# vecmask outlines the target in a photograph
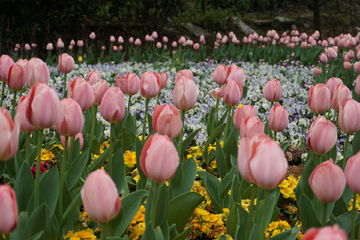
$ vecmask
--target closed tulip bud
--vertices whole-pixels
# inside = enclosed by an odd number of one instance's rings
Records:
[[[20,127],[20,131],[25,133],[29,133],[33,132],[38,129],[31,124],[30,124],[26,117],[26,109],[27,99],[27,95],[23,96],[19,99],[16,111],[16,114],[19,115],[20,123],[21,121]]]
[[[344,61],[343,66],[344,69],[346,70],[350,70],[352,66],[352,64],[350,62],[346,61]]]
[[[185,77],[188,79],[193,80],[193,75],[192,71],[188,69],[185,69],[180,71],[176,74],[175,79],[175,85],[179,79],[184,76]]]
[[[339,111],[339,103],[340,103],[345,99],[350,98],[348,99],[352,99],[352,94],[350,90],[344,84],[340,84],[335,88],[334,93],[332,97],[331,105],[332,107],[335,111]]]
[[[182,124],[181,120],[180,115],[177,108],[174,106],[170,104],[164,104],[162,105],[156,105],[154,112],[152,116],[152,124],[154,132],[157,133],[168,136],[171,140],[172,139],[176,137],[180,134],[182,128]]]
[[[112,49],[114,52],[118,51],[118,48],[115,44],[114,46],[113,44]]]
[[[167,43],[168,42],[168,38],[165,36],[163,36],[163,41],[162,39],[163,43]]]
[[[171,140],[166,136],[155,133],[155,135],[150,136],[146,142],[141,152],[140,159],[140,166],[145,175],[154,182],[159,183],[163,182],[172,178],[175,174],[177,168],[179,164],[179,160],[178,153]]]
[[[50,78],[50,73],[49,69],[46,64],[41,59],[35,58],[33,58],[28,61],[26,68],[26,76],[27,74],[26,81],[26,85],[30,88],[36,84],[38,82],[43,82],[47,84],[49,82]]]
[[[337,129],[336,127],[331,121],[327,120],[323,117],[318,116],[315,120],[310,126],[308,133],[307,145],[311,150],[313,152],[316,154],[320,155],[324,154],[333,148],[337,140]]]
[[[84,118],[82,110],[79,104],[74,100],[70,98],[63,98],[65,99],[61,100],[61,105],[62,109],[60,117],[56,123],[55,128],[57,133],[64,136],[69,137],[74,136],[82,130],[84,121]]]
[[[241,41],[246,44],[247,42],[248,44],[248,40],[246,36],[242,38],[244,39]]]
[[[24,64],[17,62],[11,66],[8,73],[7,84],[10,89],[14,91],[16,91],[20,90],[24,87],[26,80],[26,75],[25,71],[26,67],[26,62],[25,65],[25,69],[22,65]]]
[[[8,73],[10,68],[14,63],[13,59],[9,56],[4,54],[0,57],[0,81],[5,82],[6,82],[8,77]]]
[[[153,31],[152,35],[151,35],[153,39],[157,39],[158,37],[158,35],[156,31]]]
[[[225,88],[224,97],[223,96],[224,102],[227,106],[234,106],[238,104],[242,97],[243,89],[241,85],[233,80],[230,80],[227,84]]]
[[[271,102],[275,102],[280,100],[281,96],[281,84],[278,80],[274,79],[271,79],[271,80],[267,82],[264,88],[263,93],[264,98]]]
[[[355,91],[358,96],[360,96],[360,74],[356,79]]]
[[[347,57],[350,59],[354,59],[355,58],[355,54],[353,50],[351,50],[347,53]]]
[[[109,83],[104,80],[100,80],[93,85],[92,86],[93,89],[95,94],[95,98],[94,105],[99,106],[100,106],[102,99],[105,93],[109,88]]]
[[[357,194],[360,194],[360,177],[359,173],[360,169],[360,152],[357,153],[357,154],[352,157],[349,158],[346,164],[346,166],[344,171],[346,179],[346,181],[348,185],[353,192]]]
[[[65,74],[69,73],[73,70],[75,66],[75,62],[72,56],[71,56],[66,53],[64,53],[59,56],[58,67],[59,71]]]
[[[121,208],[121,202],[118,195],[118,191],[116,185],[108,174],[102,169],[98,169],[88,175],[81,191],[81,197],[83,202],[84,208],[90,218],[96,222],[101,223],[105,223],[113,219],[119,212]]]
[[[48,43],[46,47],[47,50],[50,51],[54,49],[54,48],[52,43]]]
[[[235,35],[232,31],[230,32],[229,33],[229,38],[231,38],[235,36]]]
[[[62,40],[60,39],[62,38],[59,38],[56,45],[57,47],[57,48],[61,49],[64,48],[64,44]]]
[[[289,115],[286,109],[279,104],[277,104],[271,108],[269,115],[269,128],[273,131],[278,132],[282,131],[288,126],[289,122]]]
[[[101,77],[99,71],[95,69],[96,70],[93,70],[87,73],[86,80],[90,85],[94,85],[97,82],[101,80]]]
[[[78,48],[79,47],[83,47],[84,43],[83,44],[83,40],[78,40],[77,43]]]
[[[83,137],[82,132],[80,132],[76,134],[74,140],[77,141],[75,140],[79,139],[80,150],[82,149],[84,142],[84,141]],[[65,147],[65,136],[61,135],[60,136],[61,144],[64,149]],[[69,149],[71,138],[68,138],[67,149]]]
[[[110,87],[108,91],[105,93],[100,106],[100,112],[104,119],[110,123],[117,123],[122,121],[125,115],[125,102],[124,98],[123,93],[120,89],[121,88],[114,87]]]
[[[313,171],[308,180],[311,188],[320,202],[326,203],[330,203],[334,202],[340,198],[344,191],[346,184],[346,179],[344,173],[340,167],[334,163],[332,159],[324,162],[318,165]]]
[[[162,46],[161,42],[157,42],[156,45],[157,48],[160,49],[162,48]]]
[[[360,121],[357,120],[360,118],[360,103],[352,99],[345,99],[340,103],[339,104],[339,111],[338,122],[340,129],[344,132],[348,134],[352,134],[360,130]]]
[[[189,39],[188,38],[185,44],[188,46],[193,46],[193,41]]]
[[[222,37],[221,33],[218,32],[216,35],[216,39],[220,40]]]
[[[194,81],[183,76],[177,81],[173,90],[173,101],[175,106],[180,110],[185,111],[189,110],[193,108],[197,101],[197,98],[199,94],[199,88],[195,85]]]
[[[119,36],[117,41],[119,41],[117,42],[121,44],[124,43],[124,40],[122,36]]]
[[[131,96],[137,94],[140,90],[140,78],[134,74],[132,73],[128,73],[125,75],[118,76],[120,75],[115,76],[115,83],[116,87],[119,87],[123,93],[128,95]]]
[[[238,168],[241,175],[247,182],[256,184],[258,186],[268,190],[276,188],[285,179],[288,167],[288,163],[283,151],[277,143],[264,134],[259,134],[249,138],[241,138],[238,150]]]
[[[10,185],[6,184],[2,185],[0,185],[0,212],[2,217],[0,219],[0,234],[8,234],[12,232],[17,228],[18,218],[18,212],[16,196],[15,191],[12,189]]]
[[[144,72],[141,78],[140,91],[141,95],[146,98],[152,98],[158,95],[160,91],[160,79],[158,74],[154,72]]]
[[[233,80],[238,83],[242,86],[245,82],[246,79],[245,74],[243,68],[239,67],[234,64],[231,64],[227,69],[227,78],[226,82],[230,82],[228,81]]]
[[[348,238],[346,232],[339,227],[337,223],[333,226],[326,226],[322,228],[310,228],[306,231],[302,240],[348,240]]]
[[[24,48],[25,48],[26,51],[30,51],[31,49],[29,44],[27,43],[26,43]]]
[[[97,37],[96,36],[95,32],[91,32],[89,36],[90,39],[93,40]]]
[[[326,112],[329,108],[331,104],[331,93],[329,89],[327,88],[325,84],[320,83],[315,86],[310,86],[310,88],[308,98],[308,103],[309,109],[313,112],[317,114],[320,114]]]
[[[321,53],[320,56],[319,60],[321,64],[322,63],[326,63],[328,60],[328,59],[326,55],[327,54]]]
[[[166,86],[166,82],[167,84],[168,77],[167,73],[160,72],[158,75],[160,80],[160,88],[161,90],[165,88]]]
[[[73,45],[69,45],[68,48],[69,50],[73,50]]]
[[[315,67],[313,71],[314,75],[316,76],[321,75],[322,71],[322,69],[318,67]]]
[[[326,83],[325,82],[326,87],[328,87],[331,93],[331,96],[335,95],[334,94],[335,89],[339,84],[343,84],[343,82],[340,78],[336,78],[335,77],[328,79]]]
[[[134,43],[134,38],[132,37],[129,38],[129,43]]]
[[[176,48],[177,47],[177,43],[178,42],[174,41],[173,40],[172,47]]]
[[[14,157],[18,149],[18,145],[20,126],[21,121],[19,115],[15,115],[14,123],[12,120],[9,113],[8,112],[5,108],[0,108],[0,136],[1,134],[0,143],[0,161],[5,161],[10,159]],[[0,230],[2,226],[3,225],[0,225]],[[0,204],[0,208],[1,210],[1,206]]]
[[[240,124],[240,138],[250,138],[255,135],[259,134],[264,133],[265,125],[262,121],[255,116],[251,117],[249,117],[241,119]]]
[[[178,39],[178,43],[181,45],[184,44],[186,40],[185,37],[181,36],[179,40]]]
[[[74,99],[80,106],[83,112],[87,110],[91,107],[95,100],[95,94],[93,89],[89,82],[86,82],[86,80],[80,77],[78,77],[72,81],[70,80],[68,84],[68,86],[67,97],[70,98]]]
[[[333,48],[329,48],[327,49],[327,53],[329,60],[330,60],[332,61],[337,59],[337,51]]]
[[[244,119],[251,117],[256,117],[257,113],[256,109],[251,105],[243,105],[240,107],[236,108],[234,115],[234,117],[233,121],[236,128],[240,131],[241,120]]]
[[[228,40],[227,34],[226,36],[225,34],[221,40],[221,43],[224,44],[226,44]]]
[[[213,72],[212,75],[213,80],[220,86],[226,83],[227,75],[227,69],[226,65],[222,64],[219,64]]]
[[[115,42],[115,37],[114,36],[110,36],[110,42],[113,42],[111,43]]]
[[[211,93],[213,96],[214,97],[217,99],[222,99],[224,95],[225,91],[225,85],[220,88],[213,89],[208,92]]]
[[[195,43],[193,47],[195,51],[196,50],[199,50],[200,46],[199,43]]]
[[[70,45],[75,46],[76,44],[74,40],[73,39],[70,41]]]
[[[307,42],[302,42],[301,44],[301,48],[303,48],[303,49],[307,48]]]
[[[355,62],[353,65],[353,69],[356,73],[360,73],[360,62]]]
[[[205,44],[205,39],[204,35],[201,35],[199,39],[199,42],[203,44]]]
[[[135,41],[135,45],[140,46],[141,46],[141,41],[138,37]]]

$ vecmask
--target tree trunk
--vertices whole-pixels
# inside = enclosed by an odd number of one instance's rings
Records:
[[[314,29],[319,31],[320,33],[320,38],[321,36],[321,26],[320,9],[319,0],[313,0],[313,15],[314,25]]]

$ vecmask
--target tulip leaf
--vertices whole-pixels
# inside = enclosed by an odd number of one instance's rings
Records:
[[[214,144],[212,143],[216,140],[214,139],[223,132],[226,124],[224,122],[217,127],[216,128],[211,134],[208,138],[205,144],[204,150],[203,152],[203,156],[206,164],[208,165],[210,164],[210,160],[209,156],[208,151],[209,144]]]
[[[99,155],[100,153],[100,142],[95,138],[93,138],[92,142],[91,149],[90,149],[92,154],[96,154]]]
[[[286,141],[284,142],[280,145],[280,146],[284,153],[286,152],[290,143],[290,141]]]
[[[174,240],[185,240],[190,233],[192,229],[192,227],[187,227],[189,228],[186,228],[183,232],[173,239]]]
[[[167,221],[169,225],[176,224],[176,229],[179,233],[180,232],[182,231],[192,215],[195,208],[203,201],[204,201],[204,197],[199,194],[195,192],[188,192],[177,196],[169,202],[169,214],[167,218]]]
[[[30,240],[36,240],[40,239],[43,233],[43,231],[41,231],[31,237],[27,239]]]
[[[16,193],[17,202],[18,208],[18,212],[21,213],[22,211],[26,211],[28,206],[29,201],[34,191],[35,185],[33,176],[30,168],[27,162],[23,162],[20,169],[19,173],[14,186],[14,189]]]
[[[102,142],[104,134],[104,127],[102,122],[97,122],[95,125],[95,129],[94,133],[96,138],[99,142]]]
[[[194,138],[201,129],[200,127],[199,129],[198,129],[194,131],[183,141],[182,146],[182,152],[184,152],[191,143],[192,142]]]
[[[303,193],[308,197],[311,199],[315,198],[314,197],[314,194],[309,184],[308,180],[312,172],[315,168],[316,166],[314,161],[310,159],[306,162],[306,163],[304,168],[302,172],[302,176],[299,181],[296,188],[295,192],[296,196],[296,199],[300,199],[300,195]]]
[[[351,230],[351,223],[350,225],[352,218],[352,211],[349,211],[336,218],[337,223],[338,223],[340,228],[346,231],[347,234],[349,234]],[[359,218],[359,215],[358,216]]]
[[[210,173],[203,171],[199,171],[197,172],[203,183],[203,185],[204,185],[215,208],[218,213],[223,213],[222,204],[219,194],[219,190],[221,187],[221,183],[215,176]]]
[[[160,225],[161,233],[162,233],[163,239],[168,240],[170,236],[169,227],[168,223],[169,222],[165,221]]]
[[[224,234],[220,235],[217,239],[218,240],[228,240],[228,237],[225,235]]]
[[[233,167],[226,176],[222,179],[221,184],[220,200],[227,196],[229,191],[231,187],[231,184],[233,180],[235,174],[237,173],[238,169]]]
[[[140,178],[138,184],[142,184],[141,185],[142,190],[145,186],[147,178],[145,174],[143,172],[141,168],[140,162],[140,158],[143,146],[142,145],[139,138],[137,138],[136,137],[135,142],[136,159],[137,165],[139,167],[137,167]]]
[[[278,234],[273,237],[269,238],[272,240],[295,240],[300,230],[298,226],[293,227],[295,228],[289,229],[287,230]]]
[[[238,211],[238,216],[239,216],[238,220],[239,220],[234,239],[240,240],[241,239],[245,239],[246,237],[246,233],[245,229],[247,228],[248,215],[249,215],[247,211],[240,205],[239,204]]]
[[[16,229],[11,233],[10,234],[10,238],[13,240],[23,240],[22,236],[28,217],[28,213],[24,211],[25,212],[20,212],[19,216],[18,217],[18,221]]]
[[[159,186],[157,194],[155,209],[155,217],[153,225],[155,228],[163,224],[166,220],[169,214],[169,209],[168,192],[167,187],[165,183],[160,183]],[[147,206],[152,206],[152,203],[153,199],[150,199],[150,195],[149,194],[149,198],[147,201]],[[146,207],[149,209],[145,209],[151,211],[151,207]]]
[[[72,217],[73,217],[74,213],[78,214],[77,208],[78,210],[81,198],[81,196],[79,193],[72,201],[70,204],[66,209],[65,214],[64,212],[62,223],[61,221],[60,226],[62,229],[69,224]]]
[[[2,162],[2,164],[5,163],[4,165],[6,166],[6,170],[9,175],[9,177],[14,178],[16,177],[15,163],[14,158],[11,158],[11,159],[4,162]]]
[[[73,189],[73,188],[78,181],[83,172],[87,162],[87,160],[89,157],[89,149],[87,149],[79,155],[78,156],[75,160],[72,161],[70,171],[70,176],[69,180],[68,187],[70,190]]]
[[[126,183],[126,179],[124,159],[123,153],[122,149],[120,149],[113,155],[112,160],[113,164],[112,173],[109,174],[116,185],[118,192],[122,192],[121,191],[123,187]]]
[[[145,230],[142,237],[142,240],[152,240],[156,239],[155,237],[155,233],[152,225],[150,221],[148,222],[147,222]]]
[[[239,131],[234,125],[231,130],[224,143],[224,145],[223,150],[224,154],[228,153],[232,146],[235,145],[237,150],[237,141],[239,137]]]
[[[91,173],[91,172],[101,168],[103,165],[108,156],[108,153],[109,149],[107,149],[103,152],[104,153],[100,155],[88,168],[88,172]]]
[[[229,110],[230,109],[225,106],[223,110],[224,111],[222,116],[218,122],[217,121],[216,129],[220,124],[224,123],[225,120],[227,116],[227,114]]]
[[[239,205],[237,204],[235,204],[232,206],[227,219],[226,229],[226,233],[230,235],[233,239],[235,238],[236,230],[238,226],[239,214]]]
[[[250,234],[249,240],[256,240],[260,239],[259,233],[260,233],[259,227],[260,227],[260,224],[258,228],[258,225],[256,225],[254,224],[251,229]],[[268,226],[267,224],[266,226]]]
[[[308,229],[312,227],[316,227],[317,228],[321,227],[321,225],[316,213],[315,212],[313,205],[309,198],[304,194],[301,194],[301,195],[298,202],[299,210],[301,216],[302,222],[302,224],[304,232]]]
[[[322,219],[324,206],[324,203],[323,203],[319,201],[317,204],[317,215],[319,219]],[[331,202],[333,203],[329,203],[327,207],[326,219],[330,219],[329,218],[331,215],[333,211],[335,204],[335,202]]]
[[[148,122],[149,136],[150,136],[153,131],[152,122],[152,118],[151,114],[148,114]]]
[[[71,161],[73,162],[80,154],[81,149],[80,148],[80,142],[79,138],[77,139],[75,141],[75,138],[73,143],[74,145],[73,150],[71,154],[71,159],[72,157]],[[71,140],[70,139],[70,144],[71,144]],[[69,149],[71,149],[71,146],[70,147]],[[72,136],[71,138],[73,138]]]
[[[347,207],[347,205],[343,197],[340,197],[335,203],[334,210],[333,208],[333,213],[335,216],[339,216],[343,214],[348,212],[349,211]]]
[[[266,219],[265,226],[268,226],[271,221],[273,217],[274,211],[276,212],[274,213],[278,213],[276,210],[277,206],[276,206],[279,196],[278,192],[276,191],[274,191],[270,193],[269,194],[266,210]],[[259,199],[258,198],[257,202],[259,210],[258,209],[258,214],[257,219],[255,215],[255,217],[257,220],[256,224],[257,226],[261,226],[261,223],[264,210],[265,206],[264,204],[265,204],[264,200],[259,201]],[[277,217],[276,215],[275,219]],[[268,191],[270,190],[265,190]]]
[[[132,130],[126,127],[123,127],[121,130],[122,137],[121,138],[122,148],[124,151],[130,149],[135,142],[136,137]]]
[[[211,135],[211,134],[213,130],[214,121],[215,113],[214,114],[215,108],[213,107],[212,106],[208,115],[207,126],[206,124],[207,129],[207,132],[208,136]]]
[[[216,138],[216,145],[215,156],[217,169],[221,179],[223,179],[225,176],[227,172],[226,171],[226,165],[225,160],[221,146],[218,140]],[[220,188],[219,190],[221,190]]]
[[[197,170],[196,163],[194,159],[195,158],[191,158],[189,159],[188,159],[181,165],[182,169],[182,173],[183,173],[182,177],[182,181],[180,186],[176,190],[177,195],[187,192],[191,191],[192,188],[196,177]]]
[[[355,154],[360,151],[360,130],[356,132],[352,141],[353,153]]]

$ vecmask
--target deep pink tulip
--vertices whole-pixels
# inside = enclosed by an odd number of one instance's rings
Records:
[[[226,83],[227,75],[227,69],[226,65],[222,64],[219,64],[213,72],[212,75],[212,79],[213,77],[214,82],[221,86],[222,85]]]
[[[179,79],[184,76],[188,79],[193,80],[193,75],[192,71],[188,69],[185,69],[180,71],[176,74],[175,79],[175,85]]]
[[[9,56],[4,54],[0,57],[0,81],[5,82],[6,82],[8,77],[8,73],[10,68],[14,63],[13,59]]]
[[[161,90],[165,88],[166,86],[166,82],[167,84],[168,77],[167,73],[160,72],[158,75],[160,80],[160,88]]]
[[[12,120],[9,113],[8,112],[5,108],[0,108],[0,137],[1,135],[0,142],[0,161],[3,161],[8,160],[14,157],[18,149],[18,145],[20,126],[20,118],[18,114],[15,115],[14,123]],[[0,228],[1,230],[1,226],[0,224]]]
[[[65,74],[69,73],[74,69],[75,65],[75,63],[74,58],[66,53],[64,53],[59,56],[58,65],[58,67],[59,71]]]
[[[255,135],[259,134],[264,133],[265,125],[262,121],[255,116],[251,117],[249,117],[241,119],[240,124],[240,138],[250,138]]]
[[[140,88],[140,92],[142,96],[149,99],[155,97],[159,94],[160,90],[160,79],[158,74],[154,72],[146,72],[142,74]]]
[[[95,94],[95,98],[94,105],[99,106],[100,106],[102,99],[105,93],[109,88],[109,83],[104,80],[100,80],[93,85],[92,86],[93,89]]]
[[[355,91],[358,96],[360,96],[360,74],[356,79]]]
[[[275,79],[271,79],[271,80],[267,82],[264,88],[263,93],[264,98],[271,102],[276,102],[280,100],[281,96],[281,83],[277,80]]]
[[[10,68],[8,73],[7,84],[10,89],[14,91],[16,91],[21,90],[24,86],[26,81],[26,77],[25,70],[21,63],[15,62]],[[26,63],[25,66],[26,68]]]
[[[277,104],[271,108],[269,115],[269,128],[273,131],[278,132],[282,131],[288,126],[289,122],[289,115],[286,109],[279,104]]]
[[[170,104],[164,104],[162,105],[156,105],[152,117],[152,124],[154,132],[159,134],[166,135],[171,139],[175,138],[176,137],[180,134],[182,128],[182,124],[180,116],[178,109],[174,106]]]
[[[315,67],[313,71],[313,74],[316,76],[320,75],[322,73],[322,69],[318,67]]]
[[[352,134],[360,130],[360,121],[358,121],[360,118],[360,103],[352,99],[345,99],[340,103],[339,104],[339,111],[338,122],[340,129],[344,132],[348,134]]]
[[[240,131],[241,120],[250,117],[256,117],[257,113],[256,109],[251,105],[243,105],[240,107],[236,108],[234,115],[234,117],[233,121],[236,128]]]
[[[343,82],[340,78],[336,78],[334,77],[329,79],[328,79],[326,83],[325,82],[326,87],[328,87],[331,93],[331,96],[333,96],[335,89],[339,84],[343,84]]]
[[[331,105],[332,107],[335,111],[339,111],[339,103],[341,103],[344,99],[348,98],[352,99],[352,94],[349,88],[345,87],[347,86],[343,84],[340,84],[335,88],[334,93],[332,97]]]
[[[318,165],[313,171],[308,180],[311,188],[318,199],[320,201],[324,203],[329,203],[334,202],[340,198],[345,188],[346,184],[346,179],[344,173],[340,167],[334,163],[332,159],[324,162]]]
[[[2,217],[0,219],[0,234],[7,234],[14,231],[17,227],[18,219],[18,210],[16,196],[15,192],[11,187],[10,185],[6,184],[0,186],[0,213]]]
[[[218,99],[222,99],[224,95],[225,91],[225,85],[224,85],[220,88],[218,88],[210,90],[210,91],[208,92],[212,94],[214,98]]]
[[[145,175],[154,182],[159,183],[166,181],[173,177],[179,164],[179,160],[178,153],[171,140],[166,136],[155,133],[155,135],[150,136],[146,142],[141,152],[140,161],[140,166]]]
[[[89,174],[81,191],[81,197],[83,202],[84,208],[90,218],[96,222],[101,223],[105,223],[109,221],[115,217],[119,212],[121,208],[121,202],[118,195],[118,191],[116,185],[108,174],[102,169],[99,169]]]
[[[234,106],[238,104],[242,97],[243,90],[242,85],[241,85],[233,80],[230,80],[227,84],[225,88],[224,97],[223,96],[224,102],[227,106]]]
[[[45,62],[38,58],[33,58],[28,61],[26,69],[26,76],[27,74],[26,80],[26,84],[28,88],[30,88],[34,86],[37,82],[43,82],[47,84],[49,82],[50,78],[50,71],[48,67]]]
[[[123,93],[120,89],[120,88],[115,87],[111,87],[104,95],[100,106],[100,112],[104,119],[110,123],[117,123],[122,121],[125,115],[125,102]]]
[[[241,175],[247,182],[255,184],[263,188],[268,190],[276,188],[284,180],[286,176],[288,164],[287,160],[283,152],[278,143],[277,143],[264,134],[254,135],[252,138],[241,138],[238,150],[238,168]]]
[[[335,125],[330,121],[323,117],[320,116],[319,115],[311,125],[308,131],[308,135],[307,144],[313,153],[320,155],[324,154],[333,148],[337,140],[337,129]]]
[[[315,86],[310,86],[310,88],[308,96],[308,103],[309,109],[313,112],[317,114],[320,114],[326,112],[329,108],[331,104],[331,93],[329,89],[330,88],[327,88],[325,84],[320,83]]]
[[[17,108],[16,110],[16,114],[19,115],[20,123],[21,121],[20,127],[20,131],[25,133],[29,133],[33,132],[38,129],[32,125],[27,119],[26,117],[26,113],[27,95],[23,95],[18,102]]]
[[[97,82],[101,80],[101,77],[99,72],[97,71],[99,70],[94,69],[96,70],[93,70],[87,73],[86,80],[86,81],[90,83],[90,85],[94,85]]]
[[[61,105],[62,109],[60,118],[58,120],[55,125],[56,132],[60,134],[61,135],[68,137],[74,136],[82,130],[84,121],[84,118],[82,110],[80,106],[76,101],[71,98],[65,98],[61,100]]]
[[[131,96],[137,94],[140,90],[140,78],[134,74],[132,73],[126,73],[128,74],[124,75],[118,76],[120,75],[115,76],[115,83],[116,87],[119,87],[123,93]]]
[[[346,232],[339,227],[337,223],[333,226],[326,226],[322,228],[310,228],[306,231],[302,240],[348,240]]]
[[[239,67],[234,64],[231,64],[227,69],[227,76],[226,83],[227,83],[231,80],[233,80],[238,83],[242,86],[245,82],[246,79],[245,74],[243,68]]]
[[[72,81],[70,80],[68,84],[67,97],[70,98],[74,99],[80,106],[83,112],[84,112],[90,108],[93,104],[95,100],[95,94],[93,89],[89,82],[86,82],[86,80],[80,77],[78,77]]]
[[[74,140],[76,141],[78,138],[79,140],[80,149],[82,149],[84,142],[83,136],[81,130],[80,132],[76,134]],[[60,138],[62,147],[65,148],[65,136],[61,135]],[[71,139],[69,138],[68,137],[67,149],[69,148]]]
[[[189,110],[193,108],[197,101],[197,98],[199,94],[199,88],[195,85],[194,81],[183,76],[177,82],[173,90],[173,101],[175,106],[180,110],[184,111]]]

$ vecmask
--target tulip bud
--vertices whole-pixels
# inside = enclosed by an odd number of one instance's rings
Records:
[[[328,59],[327,58],[326,54],[322,53],[321,52],[319,60],[321,64],[322,63],[326,63]]]
[[[61,39],[60,37],[57,41],[57,45],[56,43],[57,48],[61,49],[64,48],[64,44],[62,40]]]
[[[141,83],[140,90],[142,96],[149,99],[154,97],[158,95],[160,91],[160,81],[159,76],[157,73],[153,72],[146,72],[142,75],[141,79]]]
[[[360,73],[360,62],[355,62],[353,65],[353,69],[356,73]]]
[[[320,114],[326,112],[329,108],[331,104],[331,93],[329,89],[327,88],[325,84],[320,83],[315,86],[316,87],[310,86],[310,88],[308,98],[308,105],[311,111],[317,114]]]
[[[140,46],[141,46],[141,41],[138,37],[135,41],[135,45]]]
[[[18,142],[19,138],[20,124],[21,120],[19,115],[15,115],[14,123],[12,120],[8,111],[4,108],[0,108],[0,120],[1,124],[0,129],[0,135],[2,136],[0,139],[0,161],[5,161],[10,159],[14,157],[18,149]],[[1,226],[0,224],[0,228],[1,230]]]
[[[11,90],[16,91],[20,90],[24,87],[26,80],[26,76],[25,72],[26,68],[26,61],[24,64],[18,61],[10,67],[8,74],[7,83],[8,86]],[[25,65],[24,67],[21,65]]]
[[[264,96],[268,101],[273,102],[279,101],[281,96],[281,84],[278,80],[274,79],[271,79],[271,80],[267,82],[264,88],[263,93]]]
[[[95,69],[96,70],[93,70],[87,73],[86,80],[90,85],[94,85],[97,82],[101,80],[101,77],[99,71]]]
[[[318,116],[315,120],[310,126],[308,133],[307,144],[311,151],[315,153],[316,154],[320,155],[324,154],[333,148],[337,140],[337,129],[335,125],[330,121],[325,119],[324,117]]]
[[[110,42],[113,42],[111,43],[115,42],[115,37],[114,36],[110,36]]]
[[[289,115],[286,109],[279,104],[277,104],[271,108],[269,115],[269,128],[273,131],[278,132],[282,131],[288,126],[289,122]]]
[[[76,134],[74,140],[77,141],[75,140],[79,139],[80,150],[82,149],[84,142],[84,141],[83,137],[82,132],[80,132]],[[61,144],[64,149],[65,147],[65,136],[61,135],[60,136]],[[70,145],[71,139],[72,138],[68,138],[67,148],[68,150]]]
[[[193,47],[195,51],[196,50],[199,50],[200,46],[199,43],[195,43]]]
[[[113,51],[116,52],[118,51],[118,47],[115,45],[113,45],[112,48]]]
[[[163,43],[167,43],[168,42],[168,38],[165,36],[163,36],[163,41],[162,39]]]
[[[327,54],[329,58],[329,60],[330,60],[332,61],[337,59],[337,51],[333,49],[335,48],[328,48],[327,50]]]
[[[43,82],[47,84],[49,82],[50,78],[50,71],[46,64],[41,59],[35,58],[33,58],[28,61],[26,68],[26,73],[27,77],[26,78],[26,85],[30,88],[36,84],[38,82]]]
[[[331,104],[332,108],[336,111],[339,111],[339,103],[341,103],[344,99],[348,98],[352,99],[352,94],[350,90],[343,84],[339,84],[335,89],[333,94]]]
[[[186,40],[185,37],[181,36],[179,40],[178,39],[178,43],[181,45],[184,44]]]
[[[199,42],[203,44],[205,44],[205,39],[204,35],[201,35],[199,39]]]
[[[239,83],[242,87],[245,82],[246,79],[243,68],[239,67],[234,64],[231,64],[227,69],[227,77],[226,82],[230,82],[228,81],[233,80],[238,83]]]
[[[226,83],[227,75],[227,67],[223,64],[219,64],[213,72],[212,75],[213,80],[220,86]]]
[[[174,41],[173,40],[172,47],[176,48],[177,47],[177,43],[178,42]]]
[[[242,97],[243,89],[241,85],[233,80],[230,80],[227,84],[225,88],[224,97],[223,96],[224,102],[227,106],[234,106],[238,104]]]
[[[340,228],[338,224],[333,225],[335,226],[326,226],[322,228],[313,228],[315,227],[310,228],[306,231],[302,240],[327,240],[331,239],[332,240],[348,240],[346,232]]]
[[[256,109],[251,105],[240,105],[241,107],[236,108],[234,115],[234,117],[233,121],[236,128],[240,131],[241,120],[250,117],[256,117],[257,113]]]
[[[197,86],[195,84],[193,80],[189,79],[184,76],[183,76],[177,81],[173,90],[173,101],[175,105],[179,110],[183,110],[184,111],[192,109],[196,103],[198,95],[199,95],[199,90]]]
[[[224,85],[220,88],[218,88],[210,90],[209,93],[211,93],[213,96],[214,97],[217,99],[222,99],[224,95],[225,91],[225,85]]]
[[[91,107],[95,100],[95,95],[94,91],[92,87],[85,79],[78,77],[72,81],[70,80],[68,84],[68,89],[67,94],[68,98],[71,98],[75,100],[80,106],[83,112],[87,110]]]
[[[176,137],[180,134],[182,128],[182,124],[181,120],[180,115],[177,108],[174,106],[170,104],[164,104],[162,105],[156,105],[154,112],[152,116],[152,124],[154,132],[159,134],[166,135],[171,139],[175,138]]]
[[[344,61],[343,66],[344,69],[346,70],[350,70],[352,66],[352,64],[350,62],[346,61]]]
[[[250,138],[255,135],[259,134],[264,133],[265,125],[262,121],[255,116],[251,117],[249,117],[241,119],[240,124],[240,138]]]
[[[152,35],[151,35],[153,39],[157,39],[158,37],[158,35],[156,31],[153,31]]]
[[[134,38],[132,37],[129,38],[129,43],[133,43],[134,42]]]
[[[2,217],[0,219],[0,234],[8,234],[12,232],[17,228],[18,218],[18,211],[16,195],[14,190],[7,184],[3,184],[5,185],[0,185],[0,212]]]
[[[78,48],[79,47],[83,47],[83,40],[78,40],[77,43]]]
[[[26,51],[30,51],[31,49],[29,44],[27,43],[26,43],[24,48],[25,48]]]
[[[93,40],[96,38],[96,34],[93,32],[91,32],[89,36],[90,39]]]
[[[54,49],[54,48],[52,43],[48,43],[46,47],[47,50],[50,51]]]
[[[84,118],[82,110],[79,104],[74,100],[70,98],[64,98],[61,102],[61,107],[62,109],[60,117],[55,126],[56,132],[62,135],[67,137],[74,136],[82,130],[84,121]]]
[[[114,87],[110,87],[108,91],[105,93],[101,102],[100,108],[100,112],[104,119],[110,123],[117,123],[122,121],[125,115],[125,102],[124,98],[123,93],[120,89],[121,88]]]
[[[74,40],[73,39],[70,41],[70,45],[75,46],[76,44]]]
[[[160,72],[158,75],[159,76],[160,84],[160,90],[164,89],[166,86],[166,82],[167,84],[168,77],[167,73]]]
[[[5,82],[7,81],[8,77],[8,73],[10,68],[14,63],[13,59],[9,56],[4,54],[0,57],[0,81]]]
[[[315,67],[313,71],[314,75],[317,75],[315,76],[321,75],[322,71],[322,69],[318,67]]]
[[[109,83],[104,80],[100,80],[93,85],[92,86],[93,89],[95,94],[95,98],[94,105],[99,106],[101,103],[103,97],[105,93],[109,88]]]
[[[66,53],[64,53],[59,56],[58,67],[59,71],[66,74],[71,72],[74,68],[75,66],[75,62],[72,56],[71,56]]]
[[[353,192],[357,194],[360,194],[360,177],[359,173],[360,169],[360,152],[357,153],[357,154],[352,157],[349,158],[346,164],[345,170],[344,171],[346,179],[346,181],[348,185]]]
[[[340,129],[344,132],[348,134],[352,134],[360,130],[360,123],[358,120],[360,117],[360,103],[352,99],[345,99],[340,103],[339,104],[339,111],[338,122]]]
[[[218,32],[216,35],[216,39],[220,40],[222,37],[221,33]]]
[[[157,48],[160,49],[162,48],[162,46],[161,42],[157,42],[156,45]]]

